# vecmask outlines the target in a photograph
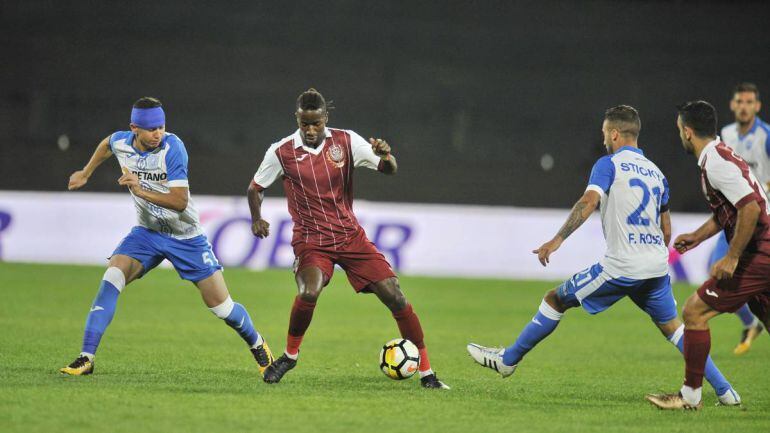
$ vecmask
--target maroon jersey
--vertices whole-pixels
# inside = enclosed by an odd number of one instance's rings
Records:
[[[735,232],[738,210],[752,201],[756,201],[762,210],[759,217],[755,231],[745,251],[750,254],[761,252],[770,255],[770,219],[767,198],[762,187],[750,170],[748,164],[734,153],[732,149],[717,139],[708,144],[700,155],[699,161],[702,188],[716,221],[724,229],[727,239],[731,240]]]
[[[356,167],[379,169],[380,158],[374,153],[370,144],[353,131],[325,128],[325,140],[315,148],[304,146],[299,131],[271,145],[254,177],[254,182],[260,191],[268,188],[278,177],[282,177],[290,214],[294,223],[292,245],[306,244],[318,247],[336,249],[355,237],[362,230],[353,212],[353,172]]]

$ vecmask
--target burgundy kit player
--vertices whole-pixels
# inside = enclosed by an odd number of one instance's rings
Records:
[[[248,197],[252,220],[252,233],[260,239],[269,235],[269,223],[262,218],[261,207],[264,190],[282,177],[289,212],[294,222],[292,244],[295,255],[294,273],[299,292],[292,307],[285,353],[265,371],[264,381],[276,384],[297,362],[301,342],[311,321],[318,297],[333,275],[335,264],[344,270],[351,285],[357,293],[374,293],[391,311],[403,338],[410,340],[418,347],[420,354],[419,372],[422,386],[427,388],[448,389],[436,376],[431,368],[420,322],[418,317],[400,289],[398,278],[385,258],[367,237],[352,209],[354,168],[363,167],[394,175],[398,166],[388,143],[380,139],[365,140],[353,131],[329,128],[327,104],[322,95],[313,88],[299,95],[296,105],[297,131],[270,146],[248,189]]]

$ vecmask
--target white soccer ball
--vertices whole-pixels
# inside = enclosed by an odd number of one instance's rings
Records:
[[[408,340],[399,338],[387,342],[383,347],[380,353],[379,359],[381,371],[388,377],[395,380],[401,380],[409,378],[417,372],[420,360],[419,351],[415,344]]]

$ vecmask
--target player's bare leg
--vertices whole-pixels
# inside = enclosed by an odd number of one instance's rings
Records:
[[[75,360],[66,367],[60,369],[61,373],[72,375],[87,375],[93,373],[95,363],[94,359],[97,348],[103,335],[114,316],[118,297],[124,287],[141,275],[143,271],[141,263],[135,259],[125,255],[113,255],[110,259],[98,292],[93,302],[86,322],[81,353]]]
[[[391,312],[397,324],[402,337],[414,343],[418,348],[420,356],[419,372],[422,386],[426,388],[439,389],[450,389],[447,385],[441,382],[431,368],[426,346],[424,342],[424,334],[419,319],[400,288],[398,278],[392,277],[374,283],[369,286],[371,290],[378,298]]]
[[[707,322],[720,313],[709,306],[695,293],[686,301],[683,311],[684,324],[683,351],[686,367],[684,384],[678,393],[666,394],[653,394],[646,397],[651,403],[661,409],[676,410],[696,410],[702,408],[702,384],[710,347],[710,331]]]
[[[224,321],[229,326],[234,329],[249,346],[250,350],[258,365],[260,373],[264,374],[265,369],[273,362],[273,356],[267,343],[255,329],[248,313],[242,305],[233,301],[227,288],[222,272],[218,270],[210,276],[194,283],[200,291],[203,300],[211,312]]]
[[[294,302],[291,312],[285,352],[270,365],[263,375],[266,383],[278,383],[288,371],[296,366],[300,346],[305,333],[311,322],[316,303],[324,287],[326,278],[320,268],[312,266],[296,271],[295,279],[298,289],[298,294]]]

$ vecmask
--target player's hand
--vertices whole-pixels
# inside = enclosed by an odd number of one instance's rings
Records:
[[[266,220],[260,219],[254,222],[253,222],[251,227],[253,235],[259,238],[266,238],[269,234],[269,229],[270,225]]]
[[[550,259],[550,255],[558,249],[563,242],[561,238],[555,236],[555,238],[547,242],[542,245],[537,249],[532,251],[533,253],[538,255],[538,259],[543,266],[547,266]]]
[[[391,152],[391,148],[389,144],[385,140],[379,139],[370,138],[369,141],[375,154],[380,157],[383,158],[387,157]]]
[[[82,188],[87,182],[89,177],[84,170],[78,170],[71,175],[69,179],[68,186],[68,190],[76,190]]]
[[[132,192],[136,192],[141,189],[140,186],[139,180],[136,174],[133,173],[124,167],[122,169],[123,174],[118,180],[118,184],[122,186],[127,186]]]
[[[699,245],[701,241],[697,239],[693,233],[686,233],[684,234],[678,235],[674,241],[674,247],[680,254],[684,254],[687,251],[693,249]]]
[[[711,269],[710,275],[718,280],[727,279],[732,278],[738,263],[738,259],[728,256],[726,256],[714,263]]]

